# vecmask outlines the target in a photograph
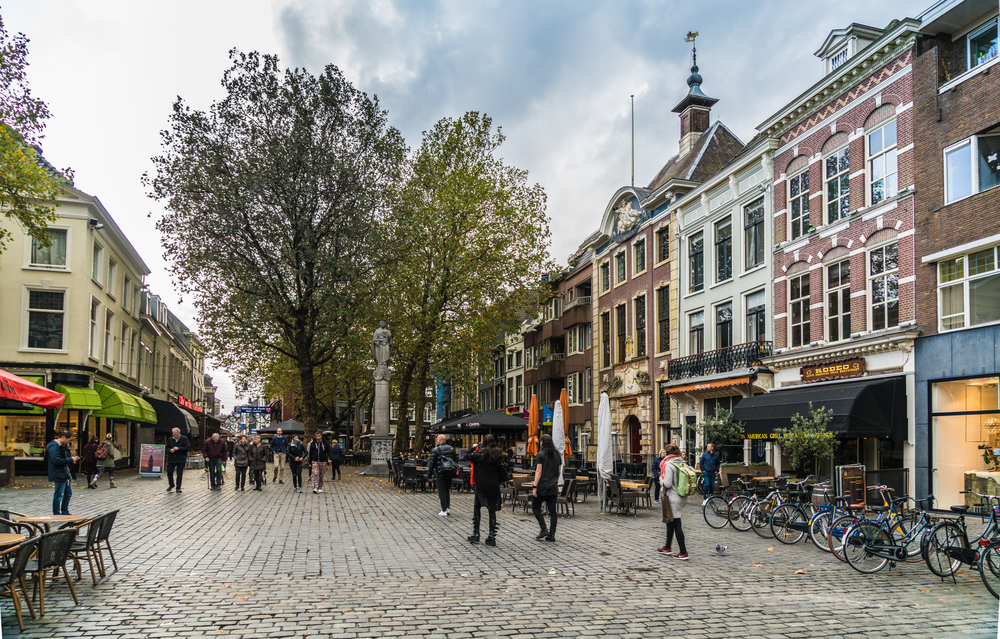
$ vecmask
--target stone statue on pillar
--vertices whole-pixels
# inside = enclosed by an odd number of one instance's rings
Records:
[[[361,474],[370,475],[388,475],[392,451],[392,437],[389,432],[389,382],[392,373],[388,366],[392,351],[392,334],[386,326],[385,320],[380,320],[372,340],[372,351],[376,366],[374,372],[375,392],[373,422],[373,433],[371,439],[371,465]]]

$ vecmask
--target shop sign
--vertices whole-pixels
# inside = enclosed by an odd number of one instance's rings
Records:
[[[800,368],[802,382],[814,382],[838,379],[857,377],[864,375],[865,371],[865,361],[862,357],[836,362]]]
[[[619,405],[622,408],[636,407],[638,404],[638,399],[634,397],[630,398],[621,399]]]
[[[201,408],[183,396],[179,396],[177,403],[184,407],[197,412],[204,412]]]

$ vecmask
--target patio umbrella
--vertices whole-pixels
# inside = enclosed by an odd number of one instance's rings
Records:
[[[528,441],[526,447],[526,456],[533,457],[537,455],[539,442],[538,437],[538,405],[537,396],[533,394],[530,403],[528,422]]]
[[[4,370],[0,370],[0,403],[4,404],[3,408],[19,409],[31,407],[24,404],[56,409],[61,408],[65,397],[64,394],[53,391]]]
[[[556,401],[554,408],[552,434],[553,443],[563,441],[565,436],[564,433],[563,412],[562,401]],[[560,463],[558,481],[558,485],[562,486],[564,482],[562,473],[564,464]],[[566,393],[564,388],[563,393]]]
[[[599,477],[602,507],[602,513],[605,508],[605,479],[609,478],[613,472],[614,467],[612,454],[610,405],[607,393],[602,393],[600,400],[598,416],[598,437],[597,468]]]

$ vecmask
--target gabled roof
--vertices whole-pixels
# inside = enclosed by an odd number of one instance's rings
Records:
[[[679,180],[701,182],[715,174],[744,148],[742,141],[718,120],[703,133],[689,153],[672,157],[659,171],[647,188],[651,191],[655,191],[672,180]]]

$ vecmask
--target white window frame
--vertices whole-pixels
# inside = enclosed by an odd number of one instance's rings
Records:
[[[114,342],[115,314],[107,307],[105,307],[105,317],[103,337],[104,341],[103,346],[103,364],[108,367],[114,368]]]
[[[840,267],[843,263],[848,263],[848,279],[851,275],[850,270],[850,256],[846,256],[823,266],[824,318],[824,333],[828,342],[837,342],[849,339],[851,335],[850,320],[848,324],[848,330],[843,331],[843,317],[851,315],[850,278],[846,285],[843,282],[843,278],[838,274],[839,284],[831,289],[829,285],[830,280],[829,270],[836,265],[842,271]],[[836,340],[832,339],[831,324],[832,317],[830,306],[830,295],[838,295],[838,302],[841,306],[840,312],[836,316],[841,333],[840,337]],[[847,292],[847,310],[843,309],[843,292],[846,288]]]
[[[865,132],[865,138],[866,161],[865,168],[866,190],[866,200],[869,207],[879,204],[896,196],[899,190],[898,178],[899,172],[899,158],[898,151],[899,131],[897,118],[894,116]],[[891,173],[887,171],[880,180],[885,180],[888,185],[889,176],[895,175],[895,190],[890,194],[886,190],[881,200],[874,202],[872,185],[879,180],[874,180],[872,166],[875,160],[886,156],[891,151],[896,151],[895,160],[895,170]],[[871,136],[881,131],[891,124],[895,125],[896,131],[895,142],[890,146],[884,146],[877,154],[872,155],[870,146]]]
[[[91,278],[97,286],[103,288],[103,276],[106,270],[104,255],[105,248],[99,243],[95,241],[93,244],[93,249],[91,265]]]
[[[1000,273],[1000,245],[990,247],[983,247],[970,253],[940,261],[935,266],[937,273],[937,308],[938,328],[939,332],[949,332],[991,325],[997,322],[971,323],[971,299],[970,284],[978,280],[996,276]],[[944,290],[956,286],[961,286],[963,307],[961,315],[962,321],[962,326],[945,327],[942,314],[943,302],[942,304]],[[970,276],[969,265],[969,256],[980,252],[993,251],[993,269]],[[961,276],[943,283],[941,277],[941,265],[946,262],[950,262],[961,259],[962,269]],[[958,317],[958,314],[952,314],[947,317]]]
[[[113,299],[117,299],[117,292],[116,294],[118,275],[118,262],[113,257],[109,257],[107,271],[107,277],[106,290],[109,297]]]
[[[69,323],[68,312],[68,302],[69,288],[52,286],[47,287],[31,285],[22,285],[22,297],[20,346],[19,351],[26,352],[58,353],[63,354],[68,352]],[[58,349],[40,348],[29,348],[29,329],[30,291],[56,292],[63,294],[63,308],[61,312],[63,316],[62,348]],[[47,312],[41,310],[35,312]]]
[[[33,242],[33,238],[27,234],[24,236],[25,240],[25,245],[22,268],[28,270],[71,272],[72,256],[72,227],[61,225],[51,225],[46,228],[51,231],[66,231],[66,265],[52,265],[36,264],[31,261]]]
[[[811,187],[804,191],[800,190],[799,194],[793,197],[791,194],[791,183],[795,180],[799,180],[804,173],[808,182],[809,167],[808,167],[785,180],[788,185],[787,194],[787,205],[788,233],[787,238],[790,240],[795,240],[805,235],[808,231],[810,224],[810,212],[809,207]],[[800,210],[800,233],[794,236],[794,231],[792,215],[793,209],[793,203],[797,200],[801,201]],[[806,211],[803,213],[802,205]]]
[[[626,283],[629,279],[628,272],[628,261],[625,250],[622,250],[614,255],[614,286],[619,286]],[[619,270],[621,271],[621,279],[619,279]],[[619,269],[619,262],[621,263],[622,267],[623,268]]]
[[[788,299],[787,316],[788,320],[787,343],[790,348],[797,348],[808,346],[811,342],[811,318],[810,313],[812,286],[811,274],[810,270],[806,270],[797,273],[787,278],[788,286]],[[809,283],[809,292],[806,296],[801,296],[801,285],[800,288],[800,297],[792,298],[792,280],[804,277]],[[793,314],[792,307],[796,304],[803,305],[804,299],[804,319],[797,324],[793,324]],[[802,326],[807,327],[803,334],[801,343],[794,345],[793,335],[795,326]]]
[[[848,143],[823,156],[821,166],[823,208],[822,215],[822,225],[834,224],[848,217],[850,213],[850,148]],[[829,189],[828,184],[833,181],[838,181],[838,219],[830,220],[830,206],[832,202],[829,197]],[[840,201],[845,195],[839,187],[839,183],[845,174],[847,176],[848,182],[846,196],[848,200],[847,211],[840,211]],[[832,176],[827,176],[827,159],[838,155],[838,171]],[[844,170],[839,170],[839,156],[846,151],[847,155],[848,167]]]
[[[713,277],[715,284],[732,281],[734,275],[734,250],[735,246],[734,237],[733,220],[731,215],[727,215],[712,224],[713,236]],[[723,256],[720,246],[728,241],[728,277],[719,277],[720,260]],[[720,241],[719,231],[720,227],[728,224],[729,232],[728,240],[724,239]]]
[[[100,361],[101,326],[100,321],[102,316],[101,311],[102,306],[99,300],[91,294],[90,299],[89,315],[88,322],[89,326],[88,341],[88,357],[96,362]]]
[[[121,336],[119,350],[119,370],[122,374],[127,375],[131,366],[130,362],[128,358],[129,353],[128,348],[129,338],[128,338],[131,328],[125,321],[121,321]]]
[[[945,148],[942,153],[945,194],[944,204],[947,205],[962,200],[985,191],[980,189],[979,161],[979,139],[985,137],[1000,137],[1000,133],[989,133],[991,134],[974,135]],[[970,170],[969,178],[970,182],[970,193],[955,198],[950,194],[948,174],[948,155],[964,146],[968,147]],[[990,190],[997,187],[990,187]]]
[[[645,236],[642,237],[632,243],[633,277],[644,273],[648,270],[649,264],[648,248]],[[643,257],[643,268],[640,270],[638,263],[638,250],[640,246],[642,247]]]
[[[132,299],[131,295],[132,291],[132,280],[127,272],[123,272],[122,299],[122,307],[124,312],[132,316]]]
[[[700,309],[687,314],[687,325],[688,327],[686,345],[688,351],[687,355],[693,355],[705,352],[706,343],[705,334],[705,313],[704,309]],[[691,341],[694,326],[693,320],[699,313],[701,316],[701,350],[697,351],[693,350]]]
[[[899,268],[900,258],[899,254],[898,237],[891,240],[866,249],[865,253],[866,293],[868,297],[867,310],[867,326],[870,331],[888,330],[898,327],[901,321],[901,307],[899,293]],[[879,329],[874,328],[874,320],[875,304],[873,291],[874,281],[881,278],[888,278],[892,273],[896,273],[897,277],[897,323],[891,326],[888,321],[888,306],[890,299],[887,294],[883,303],[886,308],[886,325]],[[882,250],[893,244],[897,244],[897,261],[896,268],[891,270],[884,269],[881,273],[875,275],[871,274],[871,253]]]
[[[996,53],[991,57],[985,59],[977,64],[973,64],[971,45],[973,39],[981,35],[992,28],[995,34],[997,34],[1000,23],[997,16],[993,16],[981,25],[968,33],[965,39],[965,46],[967,61],[966,70],[971,70],[997,58],[998,54]],[[1000,39],[998,39],[998,45],[1000,45]]]
[[[611,290],[612,286],[612,280],[610,268],[611,268],[610,260],[607,260],[599,265],[598,276],[600,279],[600,289],[601,293],[605,293]],[[607,278],[604,277],[606,270]]]

